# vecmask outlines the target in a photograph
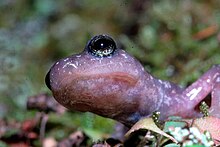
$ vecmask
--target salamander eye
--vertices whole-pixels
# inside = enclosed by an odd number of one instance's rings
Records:
[[[100,35],[93,37],[89,42],[87,46],[88,46],[88,52],[95,56],[100,57],[104,57],[111,56],[114,52],[116,48],[116,44],[114,40],[110,37],[106,35]]]
[[[49,71],[46,76],[45,78],[45,82],[48,88],[51,90],[50,79],[50,71]]]

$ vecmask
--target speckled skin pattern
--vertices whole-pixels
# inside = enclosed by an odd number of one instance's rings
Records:
[[[171,116],[177,115],[186,118],[200,117],[202,115],[195,108],[207,95],[211,93],[211,102],[210,113],[215,116],[220,117],[220,65],[215,65],[190,86],[186,88],[183,88],[171,82],[158,79],[154,77],[144,69],[140,62],[123,50],[116,48],[113,54],[106,57],[99,57],[89,53],[89,45],[94,38],[92,38],[87,44],[83,52],[79,54],[73,55],[58,61],[52,66],[46,77],[47,86],[51,89],[53,95],[58,102],[69,109],[85,112],[87,111],[106,117],[111,118],[120,122],[129,127],[131,126],[141,118],[151,116],[152,112],[159,111],[161,114],[160,119],[164,120]],[[104,35],[99,35],[105,38],[110,36]]]

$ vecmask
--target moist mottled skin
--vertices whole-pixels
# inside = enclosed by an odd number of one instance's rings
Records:
[[[183,88],[171,82],[158,79],[152,76],[149,72],[145,71],[140,62],[123,50],[117,48],[113,40],[108,35],[100,35],[92,38],[87,44],[83,52],[79,54],[73,55],[58,61],[52,66],[46,77],[46,84],[51,90],[56,100],[61,104],[70,109],[84,112],[88,111],[105,117],[111,118],[120,122],[129,127],[143,117],[149,117],[154,112],[158,110],[161,114],[160,120],[164,120],[171,116],[176,115],[185,118],[190,118],[199,117],[202,115],[194,108],[211,92],[211,102],[210,113],[215,116],[220,117],[220,65],[215,65],[189,87]]]

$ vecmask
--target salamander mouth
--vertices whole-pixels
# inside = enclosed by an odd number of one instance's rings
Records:
[[[79,74],[74,76],[66,77],[60,81],[58,86],[54,87],[53,91],[59,95],[61,95],[58,93],[64,93],[64,95],[62,96],[58,96],[63,98],[69,95],[70,99],[68,100],[73,99],[74,104],[76,101],[77,103],[76,99],[80,101],[77,102],[84,101],[91,101],[91,98],[92,99],[96,100],[100,98],[102,101],[104,97],[106,100],[108,96],[108,101],[111,103],[113,99],[121,96],[119,95],[124,95],[124,94],[128,89],[136,87],[136,85],[138,82],[138,78],[135,77],[126,73],[116,72],[113,73],[109,74],[103,74],[83,75]]]
[[[60,103],[69,109],[76,110],[84,112],[87,111],[95,113],[103,116],[107,116],[113,118],[120,113],[124,113],[124,110],[128,108],[132,105],[132,108],[127,110],[129,113],[134,111],[133,108],[137,109],[138,105],[137,101],[129,100],[125,101],[123,97],[127,91],[134,88],[138,82],[138,78],[128,74],[129,73],[117,72],[113,72],[109,74],[107,74],[79,75],[71,76],[71,79],[68,77],[59,83],[60,85],[57,89],[53,89],[53,93],[55,98]],[[125,104],[129,102],[129,105]]]
[[[134,76],[127,73],[121,72],[111,72],[113,73],[108,73],[94,74],[86,75],[88,74],[82,75],[83,74],[78,75],[77,74],[74,78],[79,81],[82,80],[92,81],[90,80],[97,81],[99,79],[105,79],[107,81],[113,81],[113,82],[126,84],[128,87],[133,86],[137,83],[138,79],[139,78],[134,77]]]

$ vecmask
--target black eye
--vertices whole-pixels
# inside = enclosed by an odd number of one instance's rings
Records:
[[[88,52],[89,52],[93,55],[99,57],[104,57],[111,56],[114,52],[116,48],[116,44],[112,38],[106,35],[98,35],[100,36],[96,36],[92,38],[88,44]]]
[[[51,90],[50,79],[50,71],[49,71],[46,76],[45,78],[45,82],[48,88]]]

